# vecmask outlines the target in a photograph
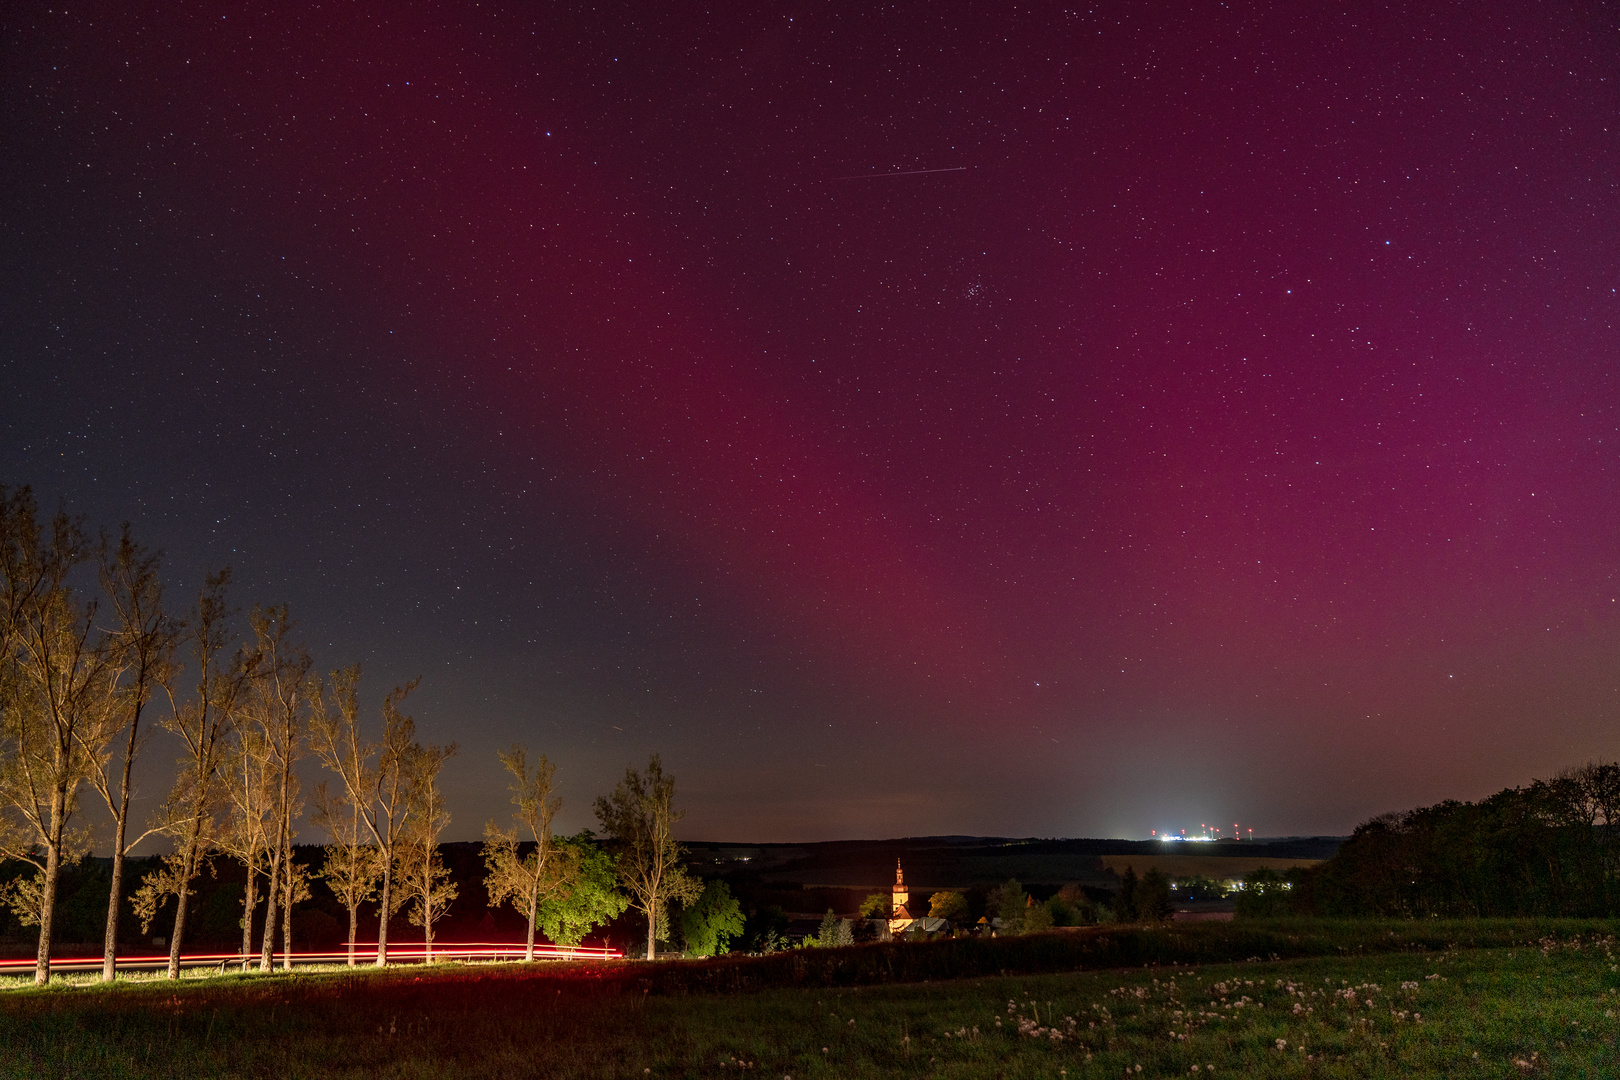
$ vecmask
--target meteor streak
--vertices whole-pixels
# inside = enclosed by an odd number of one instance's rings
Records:
[[[832,178],[834,181],[857,179],[895,177],[962,171],[967,171],[967,166],[916,170],[888,173],[857,174]]]

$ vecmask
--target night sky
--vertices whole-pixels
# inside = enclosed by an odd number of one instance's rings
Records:
[[[1620,750],[1620,146],[1620,39],[1614,7],[1597,4],[708,5],[24,3],[0,17],[0,479],[164,549],[172,604],[182,607],[208,567],[232,565],[239,604],[288,602],[322,670],[362,661],[369,714],[390,684],[423,675],[412,709],[425,738],[462,745],[446,772],[457,839],[508,809],[495,749],[518,739],[557,762],[567,830],[590,824],[590,800],[655,750],[679,780],[688,839],[794,840],[952,833],[1103,837],[1235,821],[1259,835],[1343,833],[1374,813],[1489,792]]]

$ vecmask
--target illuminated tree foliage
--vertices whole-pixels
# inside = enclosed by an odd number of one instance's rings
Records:
[[[164,679],[172,678],[173,654],[180,628],[164,613],[157,557],[136,544],[125,524],[115,545],[104,538],[100,546],[100,581],[112,612],[111,651],[107,677],[109,742],[116,738],[121,744],[119,754],[94,755],[89,780],[104,801],[113,820],[109,890],[103,934],[103,982],[116,978],[116,955],[125,863],[129,850],[152,833],[150,829],[130,839],[129,830],[132,769],[147,736],[141,728],[147,706]]]
[[[503,830],[492,820],[486,824],[483,851],[487,870],[486,887],[492,908],[509,901],[526,916],[526,960],[534,960],[535,927],[541,903],[557,883],[551,863],[551,823],[562,802],[552,794],[555,767],[542,754],[530,769],[526,748],[516,743],[509,750],[498,752],[499,759],[513,778],[511,802],[517,807],[512,826]],[[520,846],[533,845],[529,851],[520,853]]]
[[[267,909],[260,955],[260,971],[271,970],[278,909],[284,920],[284,969],[291,968],[291,911],[282,894],[291,891],[293,822],[303,810],[299,798],[300,782],[294,770],[306,749],[311,705],[319,696],[319,684],[308,676],[314,664],[304,648],[289,641],[294,625],[285,605],[252,609],[250,623],[256,641],[258,666],[244,709],[244,722],[253,729],[252,745],[261,757],[267,827],[264,837],[268,866]]]
[[[614,859],[596,845],[590,831],[586,830],[575,836],[555,840],[549,862],[553,883],[541,905],[538,917],[539,926],[550,941],[566,948],[575,948],[593,928],[619,917],[630,902],[617,888],[617,872]]]
[[[965,896],[961,892],[948,890],[933,893],[930,899],[930,917],[945,919],[958,923],[966,919],[968,912],[968,904]]]
[[[376,846],[381,878],[376,966],[386,966],[388,957],[388,916],[402,905],[394,896],[395,870],[399,863],[400,845],[406,840],[414,809],[411,776],[414,759],[423,751],[415,739],[415,721],[399,707],[419,683],[419,679],[392,690],[383,701],[384,737],[380,743],[369,743],[363,737],[357,708],[344,708],[343,701],[353,702],[352,693],[346,700],[340,694],[336,709],[318,711],[312,720],[311,743],[323,763],[343,780],[346,796]],[[358,682],[358,668],[354,668],[352,679]]]
[[[663,773],[659,755],[653,754],[644,774],[630,768],[610,796],[598,797],[595,812],[605,833],[613,839],[619,876],[631,897],[631,904],[648,920],[647,959],[655,957],[658,927],[670,902],[683,902],[695,898],[702,886],[679,865],[684,852],[673,836],[673,828],[682,816],[673,809],[675,781]]]
[[[705,957],[727,952],[730,940],[744,934],[745,920],[740,905],[724,881],[711,880],[703,884],[702,892],[681,911],[681,923],[686,953],[691,956]],[[829,909],[828,915],[833,919],[832,937],[823,936],[820,944],[851,944],[853,940],[847,921],[838,920]],[[825,921],[822,930],[828,930]]]
[[[383,869],[378,847],[365,841],[369,833],[363,820],[361,806],[346,784],[334,792],[324,780],[315,788],[315,824],[326,831],[332,840],[325,848],[322,874],[332,892],[348,911],[347,960],[354,967],[360,905],[374,898]],[[336,739],[340,750],[348,733],[358,732],[358,701],[359,665],[331,673],[312,720],[312,740],[317,748],[333,749],[329,736]]]
[[[96,601],[82,600],[67,579],[92,553],[81,524],[59,511],[44,528],[39,523],[30,491],[25,488],[10,494],[0,489],[0,631],[0,785],[0,852],[35,866],[35,880],[13,896],[13,903],[39,926],[34,982],[40,986],[49,981],[57,886],[63,859],[87,847],[85,833],[69,829],[80,789],[113,731],[107,706],[113,648],[108,635],[98,630]]]
[[[221,769],[229,803],[228,818],[215,843],[219,850],[241,862],[245,870],[241,945],[242,966],[245,971],[254,952],[252,934],[254,912],[257,906],[259,878],[268,875],[269,836],[275,789],[270,755],[264,747],[262,733],[250,723],[237,726],[225,752]]]
[[[166,897],[177,898],[167,975],[177,980],[192,882],[200,871],[222,829],[221,813],[226,803],[221,766],[232,719],[255,669],[255,657],[240,649],[227,657],[229,611],[224,594],[229,583],[229,569],[207,576],[188,635],[197,680],[189,697],[183,699],[173,677],[164,683],[171,710],[163,725],[181,740],[183,747],[179,774],[158,815],[157,827],[176,845],[159,870],[146,875],[136,898],[136,909],[146,930]]]
[[[860,914],[865,918],[875,918],[886,919],[890,916],[892,898],[890,894],[884,893],[871,893],[864,898],[859,909]]]
[[[457,746],[451,744],[447,746],[413,746],[405,765],[410,811],[408,828],[403,832],[396,854],[396,875],[399,884],[398,905],[406,906],[409,922],[424,929],[425,960],[432,962],[433,925],[444,917],[460,890],[439,857],[439,838],[450,820],[437,780],[444,761],[457,753]]]

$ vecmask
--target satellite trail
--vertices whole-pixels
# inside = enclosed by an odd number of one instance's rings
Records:
[[[917,170],[900,172],[859,174],[831,178],[836,181],[858,179],[896,177],[962,171],[966,171],[967,166]]]

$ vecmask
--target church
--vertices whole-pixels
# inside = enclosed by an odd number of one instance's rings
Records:
[[[889,938],[899,937],[908,932],[933,934],[948,931],[951,925],[946,919],[923,916],[913,916],[909,909],[909,891],[904,881],[902,865],[897,858],[896,879],[892,891],[891,914],[887,924]]]
[[[897,859],[896,878],[893,890],[891,913],[888,923],[888,929],[891,937],[899,936],[912,926],[915,921],[909,911],[909,893],[903,877],[903,870],[899,859]]]

